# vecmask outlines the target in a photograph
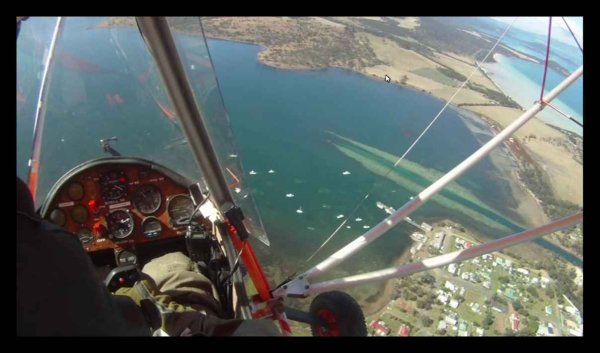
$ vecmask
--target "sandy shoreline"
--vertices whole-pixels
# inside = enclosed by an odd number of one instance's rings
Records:
[[[451,104],[485,118],[501,128],[505,127],[523,113],[522,110],[504,107],[484,93],[486,89],[507,94],[482,70],[476,70],[477,64],[471,57],[443,51],[434,51],[427,56],[387,38],[372,35],[351,18],[333,18],[239,17],[234,22],[232,18],[207,18],[205,22],[205,37],[256,45],[261,48],[257,56],[258,61],[271,68],[285,70],[324,70],[331,67],[349,70],[371,78],[384,80],[385,75],[389,76],[393,84],[426,93],[446,102],[453,96],[462,82],[462,78],[471,76],[470,81],[475,87],[464,87],[453,99]],[[536,161],[547,174],[557,199],[565,200],[579,205],[583,205],[583,165],[575,160],[573,148],[564,147],[571,143],[567,135],[536,119],[532,119],[514,134],[515,139]],[[110,18],[97,27],[106,27],[133,24],[125,18]],[[419,18],[408,18],[400,21],[399,25],[409,28],[418,28]],[[531,59],[509,48],[504,48],[517,57],[527,61]],[[347,27],[353,27],[351,34],[346,33]]]
[[[375,302],[363,304],[362,307],[365,316],[374,315],[382,309],[389,304],[392,299],[395,278],[387,281],[384,287],[383,293],[380,293],[376,301]],[[408,248],[394,261],[392,266],[397,266],[407,264],[410,257],[410,248]]]
[[[431,95],[445,102],[453,95],[460,83],[455,81],[450,85],[443,84],[435,69],[437,64],[413,52],[399,48],[394,48],[391,55],[405,58],[399,62],[395,61],[395,65],[379,65],[358,69],[338,65],[318,66],[291,65],[265,59],[264,53],[268,50],[268,46],[247,41],[235,41],[257,45],[261,48],[256,60],[264,65],[274,69],[319,71],[334,68],[348,70],[365,76],[371,79],[384,81],[384,76],[389,75],[395,85]],[[489,126],[504,127],[522,114],[522,110],[490,104],[490,100],[475,91],[463,90],[452,101],[453,108],[464,110],[481,119]],[[523,215],[530,225],[539,225],[548,221],[541,207],[532,196],[524,190],[517,190],[513,185],[513,194],[520,204],[515,211]],[[537,140],[530,139],[520,145],[530,150],[536,160],[540,161],[542,165],[547,165],[549,160],[558,163],[564,159],[572,160],[569,154],[553,145]],[[377,293],[373,302],[361,301],[365,316],[372,316],[387,306],[393,298],[395,280],[389,280]],[[514,136],[520,141],[533,134],[540,137],[565,138],[563,134],[538,120],[532,120],[518,131]],[[574,189],[582,189],[582,185],[573,187],[570,191],[561,193],[567,183],[573,185],[573,181],[553,179],[553,186],[558,194],[572,201],[577,201],[580,197]],[[542,256],[538,246],[533,244],[524,244],[518,248],[512,248],[508,251],[524,258],[533,259]],[[472,81],[483,86],[498,90],[506,95],[494,81],[483,71],[478,70]],[[409,246],[392,264],[395,266],[407,264],[411,254]],[[460,68],[455,69],[467,77],[475,66],[470,66],[461,60]],[[462,103],[481,105],[457,107]],[[389,43],[377,43],[389,50]],[[443,58],[444,63],[450,63],[453,58]],[[519,184],[513,174],[511,184]],[[479,241],[489,240],[484,237],[476,236]],[[417,73],[422,73],[431,77],[422,76]],[[231,40],[223,38],[214,39]],[[577,166],[581,170],[581,165]]]
[[[538,139],[526,139],[525,144],[521,141],[521,145],[527,149],[535,160],[539,162],[544,170],[549,174],[553,189],[558,198],[582,205],[583,195],[583,188],[582,165],[573,160],[572,154],[562,148],[542,139],[554,139],[567,140],[566,135],[558,131],[539,119],[533,119],[516,132],[514,136],[520,140],[533,135]],[[358,73],[372,79],[379,79],[384,80],[385,75],[389,75],[392,79],[392,83],[400,87],[407,88],[431,95],[443,101],[447,102],[456,91],[455,87],[446,86],[432,80],[415,75],[406,71],[392,69],[380,65],[360,70],[339,66],[329,66],[333,68],[343,69]],[[488,99],[482,97],[479,93],[464,89],[452,100],[451,105],[456,108],[465,110],[485,119],[488,124],[504,128],[522,114],[522,110],[490,104]],[[329,67],[323,67],[318,68],[294,67],[289,65],[266,62],[259,56],[258,60],[265,65],[276,69],[299,70],[323,70]],[[485,73],[481,72],[482,76],[496,88],[504,93]],[[402,77],[409,77],[405,84],[401,83]],[[476,105],[458,106],[465,103]]]

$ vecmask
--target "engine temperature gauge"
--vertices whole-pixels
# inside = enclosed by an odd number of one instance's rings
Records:
[[[160,221],[155,217],[146,217],[142,222],[142,231],[145,236],[149,238],[151,238],[159,236],[162,230],[162,225]]]

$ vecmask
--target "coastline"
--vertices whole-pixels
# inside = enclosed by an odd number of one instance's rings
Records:
[[[489,109],[478,109],[485,104],[479,104],[473,107],[469,106],[458,106],[454,101],[451,108],[467,111],[482,121],[491,129],[495,126],[502,128],[523,112],[523,108],[519,109],[509,108],[496,105],[490,105]],[[260,46],[261,50],[257,53],[256,60],[267,67],[277,70],[322,71],[330,68],[347,70],[375,80],[384,80],[383,76],[368,72],[368,68],[355,69],[355,68],[336,65],[320,66],[297,66],[265,60],[262,54],[268,50],[267,46],[252,42],[233,40],[241,43]],[[377,291],[375,295],[369,297],[370,302],[363,297],[360,301],[365,317],[375,315],[387,306],[393,300],[396,279],[386,281]],[[532,243],[528,243],[507,249],[506,253],[514,257],[530,260],[538,260],[547,256],[547,251],[541,251],[540,246]],[[399,80],[401,76],[394,76],[392,83],[400,88],[406,88],[425,93],[447,103],[448,95],[439,90],[441,86],[429,85],[415,85],[415,80],[410,79],[402,85]],[[543,157],[530,152],[528,144],[519,141],[530,134],[515,135],[515,144],[536,160],[543,164],[549,158],[557,162],[565,155],[560,155],[560,158],[555,158],[551,155]],[[395,266],[407,264],[411,254],[409,245],[394,261],[391,266]],[[538,210],[545,216],[538,199],[525,187],[524,196],[529,198],[529,202],[535,202]],[[499,91],[508,96],[486,73],[482,68],[479,72],[485,76]],[[513,168],[511,172],[511,181],[518,185],[518,179],[513,172],[519,168]],[[565,135],[545,122],[536,121],[536,126],[543,125]],[[477,234],[472,237],[480,241],[491,240]],[[546,130],[536,131],[537,136],[545,136]],[[508,111],[512,114],[507,118],[500,118]],[[530,221],[531,225],[539,225],[538,220]],[[229,39],[211,37],[211,39],[233,41]],[[560,135],[551,133],[550,132],[548,136],[556,137]],[[470,228],[468,234],[474,234]],[[442,220],[432,223],[439,224]],[[520,188],[525,186],[519,184]],[[456,89],[454,86],[449,89]],[[523,209],[519,208],[517,212]]]
[[[207,20],[205,37],[215,40],[223,40],[258,46],[260,50],[257,55],[256,60],[267,67],[278,70],[295,70],[320,71],[332,68],[347,70],[375,80],[382,79],[388,74],[392,79],[391,83],[400,88],[407,88],[424,93],[446,102],[453,96],[460,82],[460,75],[465,76],[475,69],[477,63],[469,63],[469,58],[442,51],[432,54],[426,54],[400,46],[391,40],[374,36],[357,27],[351,34],[343,33],[338,30],[339,24],[320,21],[317,25],[310,19],[268,18],[251,18],[233,23],[228,18]],[[582,164],[573,162],[573,151],[582,148],[564,148],[564,142],[569,143],[570,137],[550,124],[533,119],[514,134],[510,148],[517,159],[521,156],[528,162],[533,161],[550,176],[551,186],[558,199],[566,200],[582,205]],[[471,90],[466,87],[451,102],[451,108],[466,111],[477,116],[497,132],[522,114],[523,110],[505,107],[492,100],[480,91]],[[353,60],[340,60],[338,56],[320,53],[329,49],[321,40],[340,40],[348,45],[346,55],[363,62],[356,66]],[[479,86],[492,87],[508,96],[482,67],[471,77],[471,82]],[[316,32],[306,34],[307,38],[295,41],[290,39],[302,34],[308,24]],[[444,66],[452,72],[446,75],[437,69]],[[512,183],[520,183],[515,173],[511,173]],[[264,29],[271,29],[273,33],[265,33]],[[187,34],[195,34],[188,31],[181,31]],[[371,48],[365,51],[360,46]],[[495,59],[501,54],[493,54]],[[537,208],[541,208],[536,199]],[[297,53],[300,58],[293,58]],[[515,166],[512,171],[520,169]]]
[[[541,138],[558,138],[566,141],[570,138],[565,132],[539,119],[536,119],[526,125],[530,126],[535,125],[538,129],[528,129],[522,128],[515,133],[515,139],[513,143],[517,149],[521,149],[526,158],[544,166],[551,165],[555,167],[550,174],[563,176],[551,179],[554,192],[561,198],[582,205],[582,176],[576,165],[572,166],[570,176],[564,176],[565,173],[558,168],[561,164],[561,160],[573,160],[572,153],[562,153],[555,151],[548,153],[547,149],[555,146],[542,145],[537,141],[528,140],[526,144],[519,141],[535,133],[530,130],[535,130],[536,135]],[[466,111],[478,117],[485,122],[493,129],[499,127],[503,128],[523,113],[524,109],[509,108],[497,104],[481,103],[475,103],[471,105],[457,102],[460,94],[449,104],[452,108]],[[264,46],[256,43],[244,42],[247,44],[258,45],[261,49],[256,59],[262,64],[270,68],[281,70],[320,71],[332,68],[346,70],[374,80],[384,80],[384,76],[376,75],[377,68],[368,68],[356,69],[340,65],[333,65],[325,67],[298,67],[264,60],[260,54],[266,50]],[[415,80],[410,79],[402,84],[396,77],[389,82],[400,88],[411,89],[417,92],[425,93],[436,98],[445,103],[448,101],[448,88],[455,91],[455,88],[446,86],[441,89],[422,80],[420,85],[413,84]],[[509,97],[487,73],[484,69],[478,71],[495,87],[505,95]],[[512,180],[515,184],[520,182],[514,176]],[[579,183],[572,184],[572,180],[578,180]],[[538,207],[542,209],[538,202]],[[469,99],[473,97],[465,97]]]
[[[370,316],[376,314],[389,304],[392,299],[394,283],[395,278],[387,281],[384,286],[383,292],[378,294],[377,298],[374,302],[370,303],[364,303],[362,306],[363,312],[365,316]],[[410,257],[410,248],[407,248],[399,257],[395,259],[390,267],[402,265],[407,264]]]
[[[547,171],[546,167],[551,164],[557,167],[561,166],[561,160],[572,160],[571,155],[565,151],[556,151],[560,147],[541,141],[543,138],[568,140],[568,134],[544,122],[534,119],[516,133],[511,141],[506,141],[502,146],[517,163],[503,163],[509,170],[505,177],[506,181],[510,183],[513,195],[518,204],[513,210],[516,215],[520,215],[523,220],[531,226],[542,224],[548,221],[538,198],[521,182],[515,172],[520,169],[522,162],[532,163],[541,167]],[[449,108],[461,111],[485,123],[494,135],[523,113],[523,109],[508,108],[497,104],[484,104],[462,105],[455,100],[451,103]],[[261,54],[268,50],[267,46],[249,41],[232,40],[236,42],[258,46],[260,50],[257,55],[256,60],[266,67],[277,70],[322,71],[332,68],[344,70],[375,80],[384,80],[383,76],[379,76],[367,68],[353,68],[342,65],[318,66],[297,66],[265,60]],[[581,203],[582,197],[582,178],[577,171],[583,169],[579,163],[568,170],[570,176],[566,177],[564,171],[554,168],[562,177],[552,180],[552,188],[559,197],[575,203]],[[423,85],[416,85],[412,78],[402,83],[397,80],[401,77],[397,76],[392,79],[393,84],[400,89],[407,88],[417,92],[425,93],[438,99],[443,102],[447,102],[447,95],[440,93],[439,87]],[[483,69],[478,71],[482,77],[495,87],[502,91]],[[230,39],[211,36],[214,40],[233,41]],[[535,141],[530,138],[534,134],[541,138]],[[447,87],[448,90],[455,90],[455,87]]]
[[[534,96],[538,98],[541,87],[541,81],[539,86],[530,88],[528,83],[532,79],[521,73],[514,63],[518,63],[520,59],[515,61],[515,59],[499,53],[494,53],[495,63],[487,63],[483,67],[486,71],[488,78],[496,84],[498,90],[505,95],[510,97],[521,105],[526,105],[530,106]],[[582,129],[570,122],[560,114],[551,109],[544,109],[535,115],[549,126],[565,130],[582,137]],[[575,110],[562,101],[558,95],[552,103],[557,108],[579,121],[583,118],[583,113]],[[562,72],[566,69],[555,69],[550,66],[550,70],[563,76],[561,81],[568,76],[571,72]],[[512,96],[507,92],[511,90],[511,87],[520,87],[520,90],[512,90]],[[553,87],[547,86],[545,91],[546,95]]]

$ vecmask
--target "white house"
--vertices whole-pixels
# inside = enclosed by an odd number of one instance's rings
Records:
[[[455,274],[457,269],[457,267],[455,263],[453,263],[448,266],[448,272],[452,273],[450,274]]]
[[[452,283],[448,281],[446,281],[444,286],[451,291],[454,292],[456,291],[456,286]]]

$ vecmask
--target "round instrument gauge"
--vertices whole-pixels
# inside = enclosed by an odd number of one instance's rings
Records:
[[[104,200],[108,201],[117,200],[127,195],[127,179],[123,171],[112,171],[108,173],[100,176],[100,181],[102,196]]]
[[[131,265],[135,265],[137,261],[137,259],[136,255],[132,252],[128,250],[122,250],[122,251],[118,253],[117,258],[119,267],[120,266]]]
[[[77,234],[78,237],[82,244],[86,245],[92,242],[93,240],[93,235],[92,231],[86,228],[81,228]]]
[[[61,227],[63,227],[66,223],[66,216],[64,212],[60,209],[56,209],[52,210],[49,217],[50,221]]]
[[[134,205],[141,213],[146,214],[151,214],[155,212],[160,208],[161,202],[161,195],[160,191],[157,187],[153,185],[147,184],[139,187],[135,192],[133,196],[133,201]]]
[[[116,210],[111,212],[107,216],[107,223],[110,234],[115,238],[119,239],[123,239],[127,237],[132,234],[134,227],[134,221],[132,215],[126,210]]]
[[[142,231],[145,236],[149,238],[151,238],[159,236],[162,230],[162,225],[159,220],[155,217],[146,217],[142,222]]]
[[[171,224],[174,226],[184,225],[188,222],[194,211],[194,207],[193,203],[191,199],[188,195],[181,194],[172,197],[168,201],[167,205],[167,209],[170,219]]]
[[[71,212],[71,216],[75,223],[81,224],[85,223],[88,218],[89,214],[87,209],[85,206],[81,205],[76,205],[72,208]]]
[[[70,184],[67,190],[68,195],[70,199],[74,201],[78,201],[83,198],[84,194],[84,189],[83,185],[77,182],[72,182],[74,183]]]

